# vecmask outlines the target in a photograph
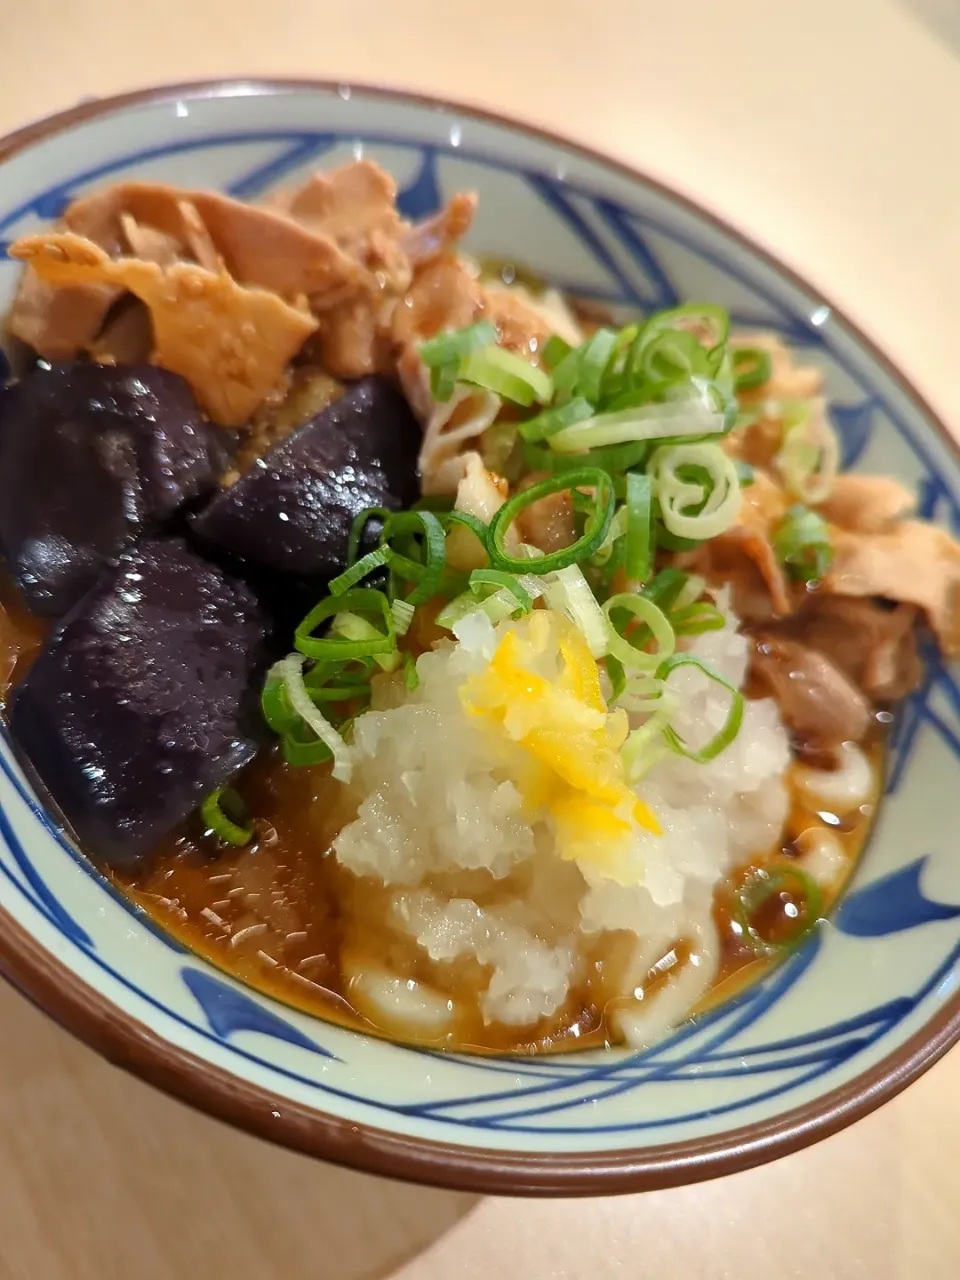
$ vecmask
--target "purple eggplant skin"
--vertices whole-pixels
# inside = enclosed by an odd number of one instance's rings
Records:
[[[257,461],[234,485],[216,494],[190,521],[191,532],[207,547],[231,554],[254,569],[258,567],[308,581],[320,581],[336,575],[344,568],[352,523],[357,514],[370,506],[398,510],[408,507],[419,497],[417,462],[422,432],[401,392],[387,378],[366,377]]]
[[[157,842],[254,757],[263,728],[255,697],[263,674],[268,621],[250,588],[199,557],[180,539],[144,539],[101,575],[95,587],[58,625],[51,640],[11,699],[9,716],[11,734],[86,851],[97,861],[122,869],[139,865]]]
[[[212,490],[229,462],[229,435],[206,423],[184,379],[163,369],[145,365],[107,366],[80,362],[35,369],[0,395],[0,551],[28,606],[37,614],[59,617],[74,605],[121,552],[141,536],[159,529],[182,507]]]

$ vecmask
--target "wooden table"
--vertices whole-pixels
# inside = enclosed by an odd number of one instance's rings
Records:
[[[960,57],[928,33],[908,6],[889,0],[589,0],[267,0],[7,0],[0,23],[0,131],[78,100],[152,82],[247,73],[325,76],[399,84],[485,103],[567,132],[631,161],[700,197],[780,253],[860,320],[897,358],[949,420],[960,424],[956,310],[960,291]],[[112,1069],[5,988],[0,991],[0,1280],[466,1280],[497,1275],[506,1280],[821,1280],[953,1280],[960,1275],[960,1165],[960,1050],[901,1097],[851,1130],[777,1164],[710,1184],[638,1197],[572,1203],[494,1200],[390,1184],[310,1162],[219,1126]],[[948,28],[957,0],[912,0]]]

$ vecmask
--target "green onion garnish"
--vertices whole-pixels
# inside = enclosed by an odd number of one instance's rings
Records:
[[[707,351],[692,334],[683,330],[668,330],[658,334],[641,346],[638,354],[640,372],[645,380],[652,383],[677,381],[694,375],[707,378],[712,375]]]
[[[662,446],[652,454],[648,469],[654,484],[661,517],[666,530],[676,537],[700,540],[710,539],[725,531],[734,523],[742,504],[742,496],[734,463],[717,444],[706,443]]]
[[[724,616],[713,603],[706,601],[691,604],[677,610],[670,615],[671,622],[677,635],[695,635],[710,631],[723,629],[725,622]]]
[[[310,731],[328,748],[333,760],[333,775],[335,779],[346,782],[352,776],[352,762],[344,740],[333,726],[314,705],[304,684],[303,670],[304,658],[302,653],[293,653],[275,665],[267,679],[274,674],[282,680],[286,697],[292,710],[298,714]],[[284,737],[285,755],[288,739],[292,746],[311,747],[310,741],[305,742],[294,729]],[[377,594],[355,591],[347,595]]]
[[[428,368],[435,369],[446,365],[455,364],[472,352],[489,346],[497,342],[497,329],[490,321],[482,321],[458,330],[443,333],[423,343],[419,350],[420,358]]]
[[[255,832],[242,800],[233,788],[219,789],[206,798],[201,807],[200,814],[206,830],[225,843],[238,847],[242,847],[249,843]]]
[[[734,377],[734,386],[737,393],[754,390],[765,384],[770,379],[772,371],[772,361],[769,352],[758,348],[742,347],[732,351],[732,362]]]
[[[593,333],[580,348],[580,352],[575,389],[577,395],[592,403],[599,401],[607,372],[616,356],[618,337],[616,332],[607,328],[600,328]]]
[[[554,394],[554,383],[549,373],[502,347],[488,346],[465,357],[460,363],[457,376],[458,381],[489,390],[521,406],[528,407],[536,401],[544,405],[549,404]]]
[[[360,546],[368,523],[373,520],[386,520],[392,512],[383,507],[368,507],[360,512],[354,517],[349,538],[346,562],[347,567],[352,566],[358,558]]]
[[[392,653],[396,650],[396,633],[390,604],[384,592],[370,588],[354,588],[338,596],[328,597],[313,608],[297,627],[295,633],[295,647],[302,655],[326,662],[342,662],[352,659]],[[333,636],[318,637],[313,634],[318,626],[340,613],[348,611],[364,617],[370,616],[384,623],[384,630],[363,640],[354,640]]]
[[[470,572],[470,590],[479,598],[485,594],[486,587],[494,587],[508,591],[515,599],[518,612],[529,613],[533,607],[533,598],[519,579],[514,574],[494,569],[480,569]]]
[[[582,467],[569,473],[553,476],[513,495],[495,514],[488,530],[487,548],[493,567],[515,573],[544,574],[587,559],[595,553],[603,542],[614,514],[616,499],[612,480],[605,471],[592,467]],[[583,535],[570,546],[533,559],[509,555],[505,549],[506,534],[521,512],[534,503],[553,494],[578,489],[594,489],[594,509],[585,522]]]
[[[547,341],[542,350],[542,360],[548,369],[555,370],[562,360],[574,350],[569,343],[558,335],[553,334]]]
[[[643,441],[665,440],[677,437],[703,437],[722,434],[725,429],[724,419],[703,394],[692,394],[683,398],[600,414],[559,431],[550,437],[550,447],[558,452],[580,453],[597,447]]]
[[[446,541],[443,521],[447,519],[425,510],[394,513],[385,521],[380,537],[380,549],[389,549],[389,563],[392,574],[416,584],[413,591],[405,598],[414,606],[427,601],[437,594],[446,564]],[[392,540],[399,537],[410,540],[403,549],[408,552],[422,552],[423,559],[415,559],[390,545]],[[422,541],[422,545],[414,541],[418,536]]]
[[[545,439],[568,427],[584,421],[594,416],[593,406],[583,396],[578,396],[557,407],[547,410],[519,425],[519,433],[524,440],[534,442]]]
[[[626,592],[612,596],[605,601],[602,607],[608,623],[608,650],[627,669],[642,670],[659,673],[658,667],[674,653],[676,641],[674,630],[665,613],[647,595]],[[645,643],[650,637],[656,642],[657,650],[648,654],[627,637],[630,620],[638,618],[645,626],[632,634],[641,638]],[[614,621],[613,614],[627,615],[626,626]]]
[[[630,471],[626,478],[626,504],[627,514],[625,573],[627,578],[639,582],[645,582],[652,574],[654,546],[652,484],[650,476]]]
[[[298,721],[297,726],[283,735],[281,743],[282,754],[286,763],[297,768],[318,766],[331,760],[333,754],[326,742],[316,736],[302,721]]]
[[[397,598],[391,601],[391,610],[394,620],[394,626],[398,636],[405,636],[415,616],[415,607],[405,600]]]
[[[341,595],[367,575],[388,564],[392,556],[390,549],[386,547],[378,547],[358,560],[339,576],[330,581],[328,588],[332,595]]]
[[[783,521],[773,536],[773,546],[778,557],[793,577],[805,583],[822,578],[832,564],[833,552],[828,525],[822,517],[808,508],[798,504],[788,510]]]
[[[798,868],[786,864],[756,869],[735,892],[733,919],[739,926],[741,939],[762,956],[773,956],[795,946],[815,928],[822,914],[823,902],[822,892],[814,879]],[[758,925],[757,916],[776,899],[780,900],[783,915],[791,923],[782,937],[771,937]]]
[[[657,678],[665,681],[673,670],[682,666],[693,666],[730,693],[731,702],[725,723],[718,733],[703,747],[698,750],[691,750],[670,724],[664,728],[664,735],[669,746],[677,753],[698,763],[707,763],[715,758],[732,743],[739,733],[743,718],[745,701],[741,692],[695,655],[684,653],[675,653],[660,664],[655,673]]]
[[[524,461],[530,470],[547,472],[559,475],[580,469],[584,465],[601,468],[612,476],[619,475],[642,462],[649,451],[649,446],[644,442],[632,442],[603,448],[593,448],[586,452],[576,453],[558,453],[536,444],[524,443],[523,450]]]

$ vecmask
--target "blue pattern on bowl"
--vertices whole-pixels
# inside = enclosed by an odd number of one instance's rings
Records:
[[[897,1043],[952,990],[960,948],[960,908],[925,892],[920,882],[940,859],[894,848],[881,819],[882,858],[872,849],[836,919],[772,974],[731,1001],[684,1026],[646,1053],[590,1053],[545,1059],[485,1059],[391,1046],[304,1017],[197,964],[182,964],[183,949],[128,903],[81,858],[32,797],[5,737],[0,745],[0,878],[50,927],[64,951],[82,953],[87,968],[190,1038],[216,1046],[218,1061],[241,1073],[257,1068],[272,1089],[285,1085],[329,1108],[350,1103],[363,1118],[387,1115],[419,1135],[476,1144],[497,1133],[526,1134],[538,1149],[562,1149],[569,1136],[598,1143],[604,1133],[637,1143],[647,1131],[684,1138],[709,1118],[711,1133],[722,1131],[718,1118],[792,1096],[811,1097],[810,1086],[890,1043]],[[409,217],[430,213],[452,189],[449,160],[506,177],[537,199],[542,217],[576,240],[591,270],[558,272],[551,279],[562,287],[607,303],[646,310],[681,301],[687,292],[677,277],[697,262],[707,278],[723,282],[737,325],[774,329],[826,368],[840,392],[834,410],[848,466],[866,461],[893,436],[919,489],[922,513],[960,530],[960,485],[955,463],[943,460],[917,409],[903,408],[867,370],[871,358],[851,353],[851,340],[822,307],[799,311],[787,285],[771,281],[741,247],[724,248],[720,233],[696,234],[644,200],[638,183],[636,205],[614,197],[612,191],[451,141],[364,129],[363,146],[401,157],[407,170],[399,205]],[[224,188],[247,199],[331,156],[338,161],[357,131],[282,129],[212,132],[116,155],[39,192],[0,217],[0,233],[11,238],[35,220],[55,217],[74,194],[104,179],[136,172],[154,161],[216,153],[228,162],[231,152],[268,143],[266,158],[231,175]],[[874,1004],[867,981],[861,1006],[822,1021],[810,1016],[797,1034],[786,1034],[776,1012],[842,950],[843,964],[862,973],[855,949],[931,929],[921,964],[905,960],[903,988]],[[960,757],[960,687],[932,651],[923,685],[901,710],[890,746],[888,801],[914,787],[931,751]],[[142,972],[136,980],[116,963],[112,934],[125,914],[147,947],[162,944],[190,1001],[176,993],[170,975],[152,987]],[[66,902],[60,888],[64,856],[95,885],[110,925],[81,909],[75,880]],[[61,858],[34,852],[39,831],[55,842]],[[949,822],[935,833],[945,856]],[[379,1063],[394,1082],[380,1088]],[[960,899],[960,877],[944,881]],[[434,1090],[431,1073],[443,1075],[442,1089]],[[629,1109],[610,1103],[630,1094]]]

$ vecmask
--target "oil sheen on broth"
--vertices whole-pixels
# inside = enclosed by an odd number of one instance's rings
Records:
[[[350,815],[340,803],[341,788],[330,778],[328,768],[290,768],[275,748],[263,753],[241,776],[241,789],[256,820],[255,842],[242,850],[215,848],[205,836],[197,814],[164,839],[145,870],[131,877],[105,872],[132,902],[189,948],[238,979],[294,1007],[368,1032],[404,1034],[404,1027],[375,1026],[363,1014],[350,975],[388,964],[392,972],[417,982],[421,977],[416,946],[399,936],[383,945],[384,887],[375,880],[355,877],[324,851]],[[446,1046],[484,1051],[543,1052],[602,1046],[605,1042],[605,965],[616,962],[616,947],[588,959],[585,976],[554,1015],[522,1031],[484,1023],[479,1008],[480,976],[470,964],[460,966],[453,996],[462,1012]],[[842,817],[821,809],[792,782],[799,766],[791,764],[787,779],[794,800],[784,834],[789,843],[751,864],[759,867],[775,858],[781,866],[798,853],[794,841],[826,837],[843,860],[823,901],[824,913],[831,909],[852,872],[870,829],[883,766],[883,727],[880,721],[865,748],[874,770],[874,793],[869,803]],[[740,939],[731,909],[733,887],[751,868],[742,868],[717,888],[714,911],[724,949],[720,975],[700,1008],[719,1003],[762,975],[777,960],[760,957]],[[19,604],[10,581],[0,576],[0,701],[23,674],[42,644],[47,627]],[[684,957],[679,947],[652,968],[643,992],[650,996]],[[97,850],[86,850],[96,864]]]

